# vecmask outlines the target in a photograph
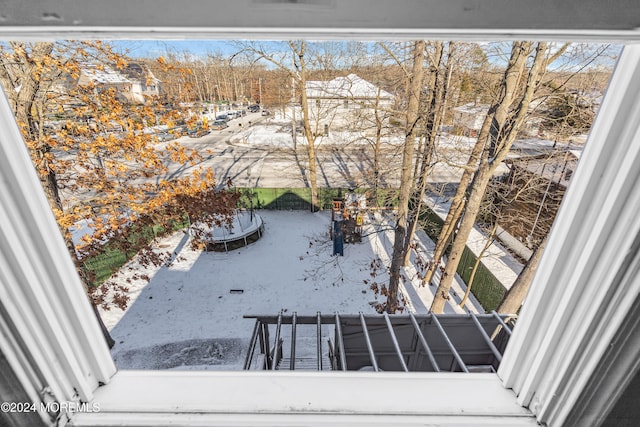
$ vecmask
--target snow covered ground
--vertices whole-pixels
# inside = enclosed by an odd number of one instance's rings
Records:
[[[270,120],[269,122],[254,126],[236,135],[231,140],[236,143],[240,142],[248,144],[251,146],[266,146],[280,148],[293,148],[293,142],[292,129],[290,123],[279,121]],[[336,146],[343,147],[372,145],[371,136],[367,138],[362,132],[340,131],[333,131],[327,136],[318,136],[315,142],[316,147],[321,148],[325,146]],[[382,141],[384,145],[398,147],[403,144],[404,140],[403,138],[397,136],[393,137],[383,137]],[[306,140],[299,128],[296,138],[296,143],[300,146],[306,145]]]
[[[230,137],[228,143],[233,146],[285,152],[292,152],[294,146],[291,122],[281,117],[280,112],[264,121],[246,128]],[[443,132],[439,137],[429,178],[432,183],[458,182],[476,139]],[[352,131],[331,131],[328,136],[319,136],[314,143],[319,152],[337,149],[365,152],[370,149],[372,142],[371,135],[367,138],[362,132]],[[340,162],[350,163],[349,158],[343,152],[341,159],[318,157],[318,166],[323,177],[318,184],[322,186],[352,186],[353,184],[342,179],[345,171],[345,167],[338,167]],[[400,150],[405,138],[401,136],[383,136],[382,141],[384,149],[383,169],[399,171],[401,160]],[[514,151],[510,156],[520,156],[524,153],[536,153],[551,149],[554,145],[554,141],[539,139],[524,139],[514,142]],[[358,167],[351,162],[351,172],[355,174],[350,181],[361,179],[369,173],[373,164]],[[299,171],[300,167],[285,161],[278,170],[284,172],[277,177],[281,180],[292,171]],[[296,145],[299,151],[307,144],[299,128],[296,139]],[[399,175],[386,171],[388,184],[399,185]],[[301,186],[303,181],[299,179],[288,180],[281,186]],[[497,175],[508,172],[506,165],[500,165],[496,171]],[[581,149],[579,142],[568,145],[561,145],[565,148]],[[261,183],[266,180],[272,180],[272,176],[261,177]],[[259,164],[264,165],[264,157]]]
[[[143,268],[134,260],[122,269],[115,280],[129,287],[131,302],[125,313],[115,308],[101,313],[117,344],[111,352],[119,369],[241,369],[244,355],[254,324],[253,319],[244,319],[243,315],[276,315],[280,312],[314,315],[318,313],[376,313],[374,306],[387,300],[380,292],[387,282],[393,239],[392,218],[381,213],[370,214],[362,244],[345,245],[345,257],[331,257],[332,246],[329,238],[330,212],[309,213],[303,212],[261,211],[265,226],[265,235],[255,244],[227,253],[193,251],[188,244],[189,234],[180,232],[157,243],[158,250],[174,252],[173,263],[161,268]],[[434,286],[419,286],[420,263],[430,259],[434,243],[420,231],[410,266],[403,270],[404,281],[400,290],[406,302],[406,311],[426,313],[433,299]],[[248,127],[231,138],[229,145],[266,146],[274,149],[294,147],[290,129],[285,122],[269,119],[267,124]],[[439,164],[435,169],[434,182],[454,182],[473,142],[470,138],[456,137],[446,134],[440,139]],[[506,277],[505,283],[512,283],[520,267],[497,245],[498,252],[488,258],[493,272]],[[444,312],[485,312],[473,296],[463,310],[457,305],[466,289],[457,276],[452,287],[452,297]],[[329,144],[352,139],[358,135],[342,132],[320,141]],[[525,141],[530,145],[549,145],[544,141]]]
[[[358,313],[375,314],[374,305],[387,299],[371,289],[371,283],[387,284],[393,235],[388,218],[378,214],[370,216],[363,243],[345,245],[344,257],[331,256],[332,246],[328,235],[331,212],[259,211],[265,223],[265,235],[254,244],[228,253],[194,251],[188,245],[188,234],[179,232],[158,242],[158,250],[174,252],[174,261],[168,266],[143,270],[134,260],[123,268],[115,280],[129,286],[131,301],[125,313],[115,308],[101,313],[116,342],[111,352],[119,369],[241,369],[243,358],[254,324],[253,319],[243,319],[244,315],[275,315],[282,310],[288,313],[296,312],[300,315],[314,315],[319,311],[325,313]],[[420,287],[415,265],[404,271],[407,282],[401,289],[407,300],[407,310],[425,313],[433,297],[434,287]],[[460,312],[458,305],[448,305],[446,312]],[[379,259],[381,268],[372,268],[371,264]],[[483,312],[477,303],[469,309]],[[456,285],[457,296],[465,291]]]

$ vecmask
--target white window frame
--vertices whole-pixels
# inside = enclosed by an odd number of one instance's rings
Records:
[[[640,232],[640,161],[640,59],[638,5],[628,1],[575,0],[573,7],[530,0],[487,0],[482,2],[422,0],[371,1],[307,0],[298,3],[252,0],[226,2],[224,12],[206,0],[173,1],[155,0],[163,14],[148,15],[145,0],[62,0],[55,2],[12,0],[4,2],[0,22],[0,39],[149,37],[150,32],[159,37],[268,38],[426,38],[478,40],[524,38],[607,40],[627,43],[550,236],[548,246],[498,374],[304,373],[117,371],[105,345],[46,200],[4,95],[0,103],[0,348],[32,401],[96,402],[100,412],[67,414],[72,425],[255,425],[414,425],[428,423],[443,425],[598,425],[638,368],[640,348],[634,335],[635,304],[640,289],[638,243]],[[44,422],[50,415],[39,412]]]

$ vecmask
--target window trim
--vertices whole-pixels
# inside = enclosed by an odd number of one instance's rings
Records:
[[[36,0],[4,0],[0,23],[0,31],[5,35],[19,39],[62,39],[70,37],[148,39],[150,34],[159,38],[235,38],[276,39],[306,38],[311,40],[354,38],[368,40],[379,38],[410,39],[417,38],[479,40],[511,40],[515,38],[596,41],[640,41],[640,5],[632,0],[615,0],[604,4],[599,0],[586,0],[571,2],[549,2],[542,0],[485,0],[471,3],[467,0],[397,0],[390,2],[383,0],[301,0],[294,2],[278,0],[239,0],[225,3],[224,11],[208,0],[188,0],[188,5],[170,0],[154,0],[155,13],[150,13],[145,0],[82,0],[60,0],[44,2]]]
[[[504,421],[506,425],[535,425],[536,420],[556,426],[575,419],[596,420],[616,401],[592,395],[590,409],[578,401],[595,382],[621,394],[627,374],[637,372],[638,351],[631,336],[619,336],[640,290],[638,280],[626,273],[637,270],[637,257],[617,259],[607,252],[613,247],[633,254],[640,225],[632,215],[639,202],[637,176],[629,162],[637,157],[640,135],[640,46],[626,46],[589,139],[588,146],[564,201],[529,297],[497,375],[484,375],[440,377],[432,375],[359,374],[367,388],[356,382],[343,383],[357,406],[372,388],[389,404],[402,402],[404,385],[412,393],[434,398],[434,407],[425,402],[413,421],[436,421],[448,424]],[[293,388],[319,408],[317,413],[286,406],[285,399],[271,416],[280,423],[294,424],[300,417],[312,424],[350,419],[355,425],[370,415],[365,411],[341,407],[331,400],[333,375],[317,377],[297,373],[260,375],[247,373],[116,372],[45,198],[5,96],[0,96],[0,300],[0,307],[0,348],[33,400],[82,401],[104,402],[101,412],[70,415],[74,425],[102,425],[113,423],[152,425],[180,420],[187,426],[231,420],[260,424],[251,401],[224,392],[213,395],[214,401],[195,410],[188,405],[196,397],[188,387],[198,382],[201,391],[221,390],[240,379],[248,390],[281,392],[304,377],[320,390]],[[160,37],[223,37],[280,38],[291,36],[335,38],[412,37],[478,40],[526,38],[639,41],[636,2],[620,1],[618,6],[596,0],[583,0],[579,6],[588,13],[578,15],[557,5],[497,0],[475,4],[475,11],[462,0],[445,2],[400,0],[386,7],[389,14],[380,13],[381,1],[373,8],[363,0],[304,2],[300,6],[275,4],[278,14],[271,28],[260,27],[271,14],[254,13],[269,2],[254,0],[232,2],[223,14],[201,13],[214,6],[203,0],[189,0],[200,6],[188,8],[168,0],[160,0],[166,13],[159,17],[137,12],[146,8],[143,0],[126,0],[118,7],[99,0],[47,2],[12,0],[4,4],[0,38],[69,38],[148,37],[150,31]],[[471,410],[500,377],[505,393],[482,413]],[[536,419],[528,413],[515,416],[500,409],[515,403],[529,407]],[[215,409],[218,397],[235,404],[233,413]],[[438,402],[459,401],[447,414],[438,411]],[[605,256],[611,271],[589,265]],[[596,209],[616,217],[612,224],[604,223]],[[598,361],[620,360],[609,372]],[[158,403],[163,396],[172,396],[173,404],[166,408]],[[137,394],[114,391],[142,385]],[[469,396],[463,403],[458,396],[469,386]],[[566,281],[565,287],[554,287],[550,279]],[[337,16],[332,9],[347,7],[347,14]],[[225,22],[244,22],[243,27],[227,27]],[[607,307],[608,298],[618,303],[616,311]],[[382,408],[378,419],[395,416]],[[618,210],[600,208],[606,200]],[[203,15],[210,22],[197,26]],[[600,341],[592,336],[593,330],[602,335]],[[430,21],[422,21],[428,8]],[[588,288],[576,296],[584,282]],[[593,238],[580,239],[587,231]],[[582,357],[585,351],[598,357]],[[48,422],[48,414],[41,413],[42,420]],[[574,261],[579,269],[569,270]],[[230,15],[238,19],[224,22]]]
[[[1,90],[0,98],[0,302],[0,311],[2,318],[0,325],[0,348],[34,401],[54,399],[60,402],[89,401],[100,383],[106,383],[116,370],[95,318],[34,169],[6,97]],[[42,418],[48,420],[48,415],[39,411]]]
[[[561,206],[526,302],[498,373],[504,379],[505,385],[519,393],[518,401],[531,409],[542,422],[564,422],[581,399],[588,383],[598,377],[599,387],[608,387],[611,393],[598,404],[610,409],[638,369],[640,348],[632,345],[633,337],[615,337],[634,309],[640,289],[640,281],[637,274],[640,263],[640,218],[637,214],[640,210],[640,167],[640,102],[640,45],[626,45],[618,62],[579,164]],[[585,412],[582,425],[597,425],[597,420],[609,411],[583,407]],[[608,366],[600,362],[618,352],[634,362]]]

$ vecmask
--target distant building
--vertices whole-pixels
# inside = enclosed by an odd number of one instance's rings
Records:
[[[128,102],[138,104],[143,104],[151,97],[156,97],[160,95],[160,82],[147,67],[141,64],[131,63],[121,70],[116,70],[108,66],[92,64],[83,64],[80,69],[80,75],[75,84],[82,86],[92,84],[98,85],[104,87],[112,87],[116,90],[119,97]]]
[[[395,101],[394,96],[390,93],[354,74],[350,74],[344,77],[339,77],[326,81],[306,81],[306,92],[312,124],[317,134],[328,135],[330,129],[339,130],[347,129],[352,130],[366,131],[375,127],[375,113],[377,108],[379,117],[386,123],[390,115],[391,108]]]
[[[86,86],[93,85],[105,87],[112,87],[116,89],[118,93],[123,93],[131,91],[131,82],[122,74],[107,66],[86,63],[81,65],[79,77],[74,83],[79,86]]]
[[[489,104],[480,104],[475,102],[471,102],[460,106],[453,109],[453,120],[454,132],[470,137],[477,137],[481,129],[487,113],[490,107]],[[542,120],[537,114],[530,114],[523,125],[519,134],[523,137],[532,136],[538,136]],[[541,100],[535,100],[530,103],[530,112],[534,113],[541,103]]]
[[[131,83],[130,97],[132,102],[139,103],[144,103],[150,98],[155,98],[161,96],[161,81],[153,74],[149,68],[142,64],[136,63],[130,63],[121,71]]]
[[[469,137],[477,137],[489,108],[489,104],[480,104],[472,102],[453,108],[453,120],[454,132],[456,132]]]

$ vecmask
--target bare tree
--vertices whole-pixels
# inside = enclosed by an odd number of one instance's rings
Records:
[[[398,290],[400,279],[400,272],[404,259],[405,240],[407,236],[408,226],[409,201],[413,184],[413,176],[412,172],[419,116],[419,109],[420,95],[422,91],[424,70],[424,55],[426,43],[423,39],[412,43],[412,68],[408,81],[408,101],[405,130],[405,140],[404,144],[397,218],[394,236],[394,242],[386,311],[392,314],[398,309]]]
[[[385,122],[388,120],[389,112],[380,108],[380,95],[381,91],[378,87],[374,108],[375,135],[373,143],[373,183],[372,198],[377,205],[379,198],[379,193],[381,169],[381,159],[383,128]]]
[[[608,45],[589,47],[583,45],[563,44],[554,54],[551,62],[556,61],[546,72],[544,82],[539,85],[535,100],[536,106],[529,114],[542,122],[540,129],[557,140],[581,133],[588,129],[592,115],[594,103],[602,92],[608,74],[605,69],[599,66],[585,70],[593,62],[606,56],[611,51]],[[431,283],[446,248],[451,242],[456,225],[464,210],[468,188],[485,145],[486,137],[494,112],[490,111],[467,163],[463,168],[463,174],[444,224],[437,240],[432,263],[429,264],[422,283]],[[456,87],[460,87],[460,100],[470,101],[474,95],[476,100],[488,99],[493,91],[493,81],[491,77],[496,75],[495,70],[489,69],[480,72],[463,74]],[[497,51],[494,47],[493,53],[505,51],[499,44]],[[523,130],[536,133],[535,126]],[[473,89],[474,85],[481,89]]]
[[[487,141],[491,136],[491,130],[503,126],[506,119],[506,109],[502,108],[497,116],[499,103],[508,106],[513,103],[520,71],[514,71],[515,67],[524,68],[526,57],[519,54],[519,49],[514,46],[515,51],[519,55],[512,55],[507,67],[503,88],[496,103],[489,109],[475,144],[470,154],[454,196],[451,200],[449,211],[439,234],[434,251],[433,258],[422,280],[422,284],[431,283],[434,274],[438,267],[447,247],[451,242],[458,222],[464,211],[467,200],[467,191],[477,169],[479,160]],[[510,72],[511,78],[507,81],[506,74]]]
[[[244,51],[254,55],[269,62],[288,74],[290,78],[294,80],[300,89],[300,95],[303,124],[303,129],[307,142],[308,168],[309,173],[308,180],[311,190],[311,210],[315,211],[319,208],[319,204],[317,184],[317,167],[316,146],[315,148],[317,133],[313,132],[310,112],[306,89],[309,69],[307,64],[309,52],[307,50],[307,42],[300,40],[298,41],[289,41],[288,44],[290,58],[268,49],[261,45],[252,43],[243,43],[241,46]]]
[[[451,80],[455,42],[448,42],[448,53],[445,56],[443,43],[436,41],[434,52],[430,57],[432,73],[430,77],[428,102],[425,107],[424,122],[422,133],[422,145],[416,165],[415,172],[416,185],[412,199],[412,210],[410,216],[409,230],[405,243],[404,266],[408,265],[410,258],[410,245],[413,240],[423,205],[429,175],[431,171],[432,159],[441,124],[445,115],[445,106]],[[418,164],[421,165],[418,173]]]
[[[463,250],[480,208],[481,202],[490,179],[494,171],[506,156],[515,138],[527,115],[534,92],[538,86],[549,59],[546,55],[548,47],[547,43],[541,42],[537,43],[533,62],[527,74],[525,70],[533,42],[514,42],[510,60],[503,79],[501,100],[493,106],[493,118],[489,138],[485,139],[486,144],[470,189],[465,211],[451,249],[450,255],[432,304],[431,311],[435,313],[442,313],[446,302],[449,298],[449,291],[462,255]],[[519,89],[521,94],[517,99],[517,104],[515,108],[505,101],[512,98]]]
[[[446,248],[450,244],[457,223],[464,210],[466,201],[465,194],[476,170],[478,162],[488,136],[495,111],[490,111],[486,116],[478,138],[471,151],[465,165],[462,168],[462,174],[454,196],[451,200],[450,208],[437,238],[432,260],[429,264],[421,283],[424,287],[425,283],[431,283],[434,274],[439,265]],[[475,76],[491,74],[485,71],[479,72],[478,67],[484,64],[485,56],[477,45],[466,46],[455,59],[459,62],[469,62],[468,55],[476,59],[470,64],[465,64],[465,69],[454,84],[449,83],[447,86],[456,93],[454,95],[458,102],[462,99],[467,101],[469,96],[474,96],[477,100],[483,94],[490,91],[490,79],[486,81]],[[501,95],[504,103],[511,103],[512,99],[506,97],[512,97],[515,92],[505,92]],[[477,87],[472,91],[471,86]],[[473,84],[469,83],[473,78]]]
[[[243,55],[226,57],[218,53],[209,53],[203,57],[197,57],[186,53],[167,51],[165,55],[161,56],[162,65],[158,65],[158,61],[144,60],[153,70],[154,74],[162,81],[163,92],[167,99],[176,102],[197,102],[206,103],[211,102],[234,101],[252,98],[252,84],[254,74],[265,72],[263,67],[247,60]]]

